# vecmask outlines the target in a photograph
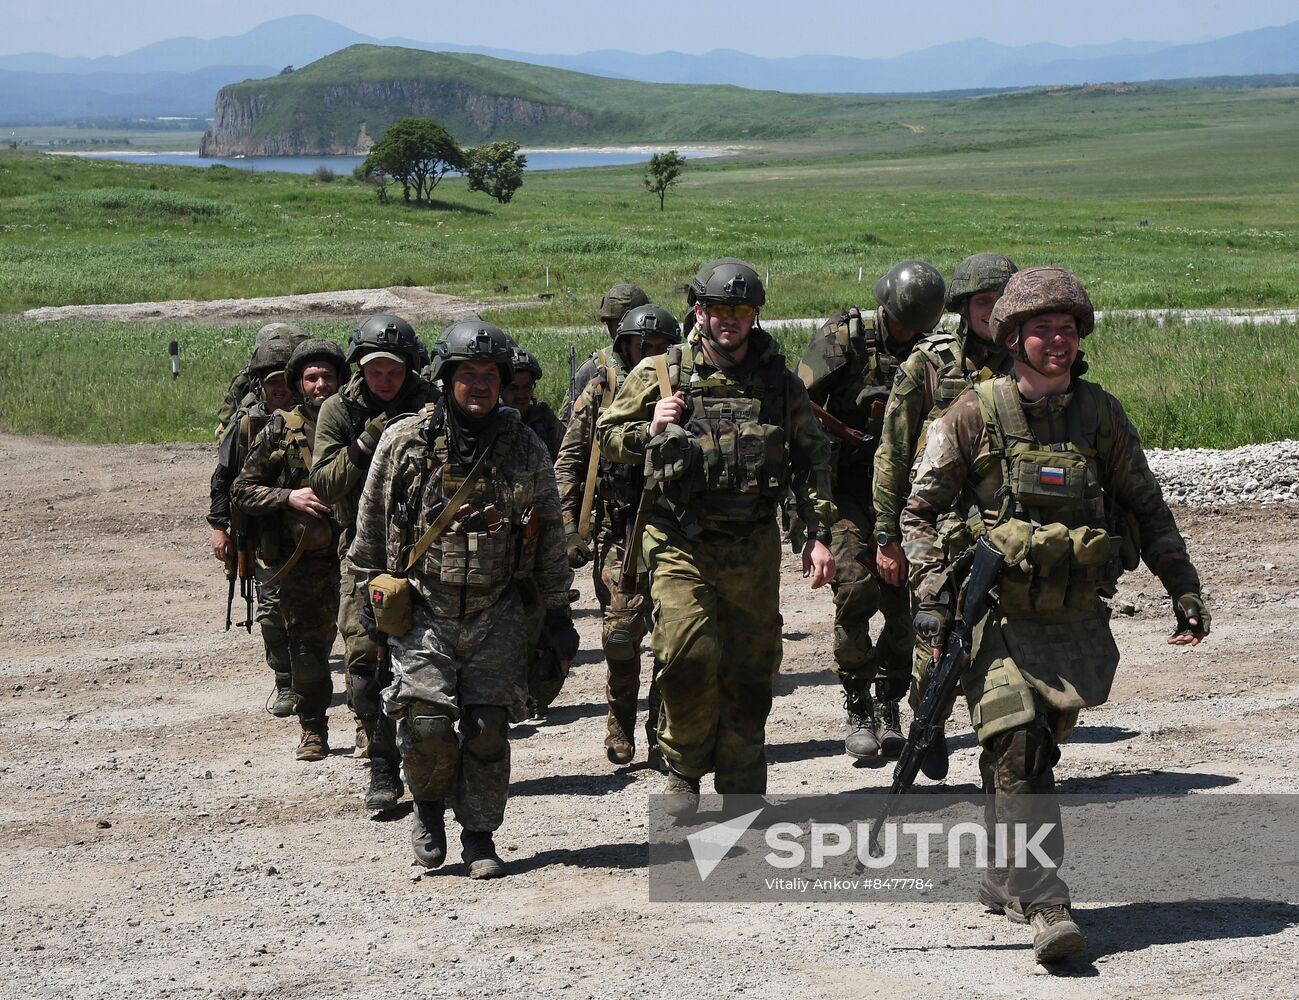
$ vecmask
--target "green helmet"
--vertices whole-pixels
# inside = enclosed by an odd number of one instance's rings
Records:
[[[765,304],[765,291],[759,275],[752,266],[736,258],[721,258],[702,265],[687,287],[687,304],[692,306],[696,303],[747,304],[759,309]]]
[[[991,290],[1002,291],[1012,275],[1019,270],[1009,257],[995,252],[981,252],[970,255],[956,266],[946,292],[946,309],[955,313],[968,298],[978,293]]]
[[[295,349],[295,344],[289,340],[274,335],[255,347],[249,366],[250,376],[259,382],[274,374],[286,371]]]
[[[419,360],[419,340],[412,326],[402,318],[388,314],[376,314],[363,321],[350,335],[345,359],[349,364],[358,362],[368,355],[380,353],[405,362],[411,368],[417,367]]]
[[[941,274],[931,263],[919,260],[906,260],[895,265],[874,284],[873,296],[889,318],[903,327],[917,333],[928,333],[938,322],[944,310],[945,283]]]
[[[615,348],[624,336],[639,336],[642,340],[649,335],[661,336],[673,343],[680,343],[681,339],[680,325],[674,316],[666,309],[649,303],[630,310],[623,318],[614,337]]]
[[[620,283],[614,285],[606,292],[601,301],[599,316],[602,323],[619,322],[629,309],[646,304],[650,301],[645,291],[636,285],[628,283]]]
[[[526,371],[532,374],[535,380],[540,380],[544,374],[539,362],[531,353],[516,346],[513,350],[513,357],[512,368],[514,373]]]
[[[1080,338],[1089,334],[1094,327],[1095,315],[1091,301],[1079,279],[1069,271],[1056,267],[1033,267],[1018,272],[1010,278],[1004,291],[993,310],[989,323],[995,346],[1004,346],[1010,334],[1018,329],[1028,319],[1036,315],[1055,312],[1070,314],[1076,318]]]
[[[513,379],[515,345],[506,333],[495,325],[481,321],[459,321],[446,328],[434,346],[429,375],[430,381],[447,383],[456,363],[469,360],[494,362],[499,369],[503,386],[509,384]]]
[[[262,326],[256,334],[255,347],[274,339],[286,339],[295,346],[310,336],[302,327],[295,324],[280,322],[271,322]]]
[[[316,338],[311,338],[303,341],[294,349],[286,370],[289,383],[296,393],[299,389],[302,374],[310,364],[331,364],[335,368],[338,384],[343,385],[350,376],[350,369],[339,346],[331,340]]]

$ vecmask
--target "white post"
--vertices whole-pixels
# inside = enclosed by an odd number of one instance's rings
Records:
[[[858,280],[859,284],[863,279],[863,274],[864,268],[863,266],[859,266]]]
[[[548,290],[550,286],[550,278],[548,265],[545,270],[545,285]]]

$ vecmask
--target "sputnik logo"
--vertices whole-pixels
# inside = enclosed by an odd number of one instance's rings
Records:
[[[701,882],[706,882],[718,865],[751,826],[763,810],[756,810],[712,825],[687,836],[688,841]]]

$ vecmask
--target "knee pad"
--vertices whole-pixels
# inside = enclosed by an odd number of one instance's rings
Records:
[[[407,708],[405,718],[409,749],[424,755],[430,755],[446,752],[453,754],[458,750],[458,743],[450,710],[442,706],[428,703],[416,702]]]
[[[506,708],[499,706],[469,706],[460,722],[464,750],[482,762],[493,762],[503,760],[508,752],[508,722]]]
[[[609,610],[605,615],[602,631],[602,646],[607,659],[612,660],[629,660],[639,657],[639,643],[644,631],[639,610],[631,612]]]

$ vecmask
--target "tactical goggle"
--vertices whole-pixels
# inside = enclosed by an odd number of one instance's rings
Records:
[[[751,305],[742,303],[740,304],[706,304],[706,308],[709,314],[722,319],[731,318],[739,320],[747,320],[757,315],[757,309]]]

